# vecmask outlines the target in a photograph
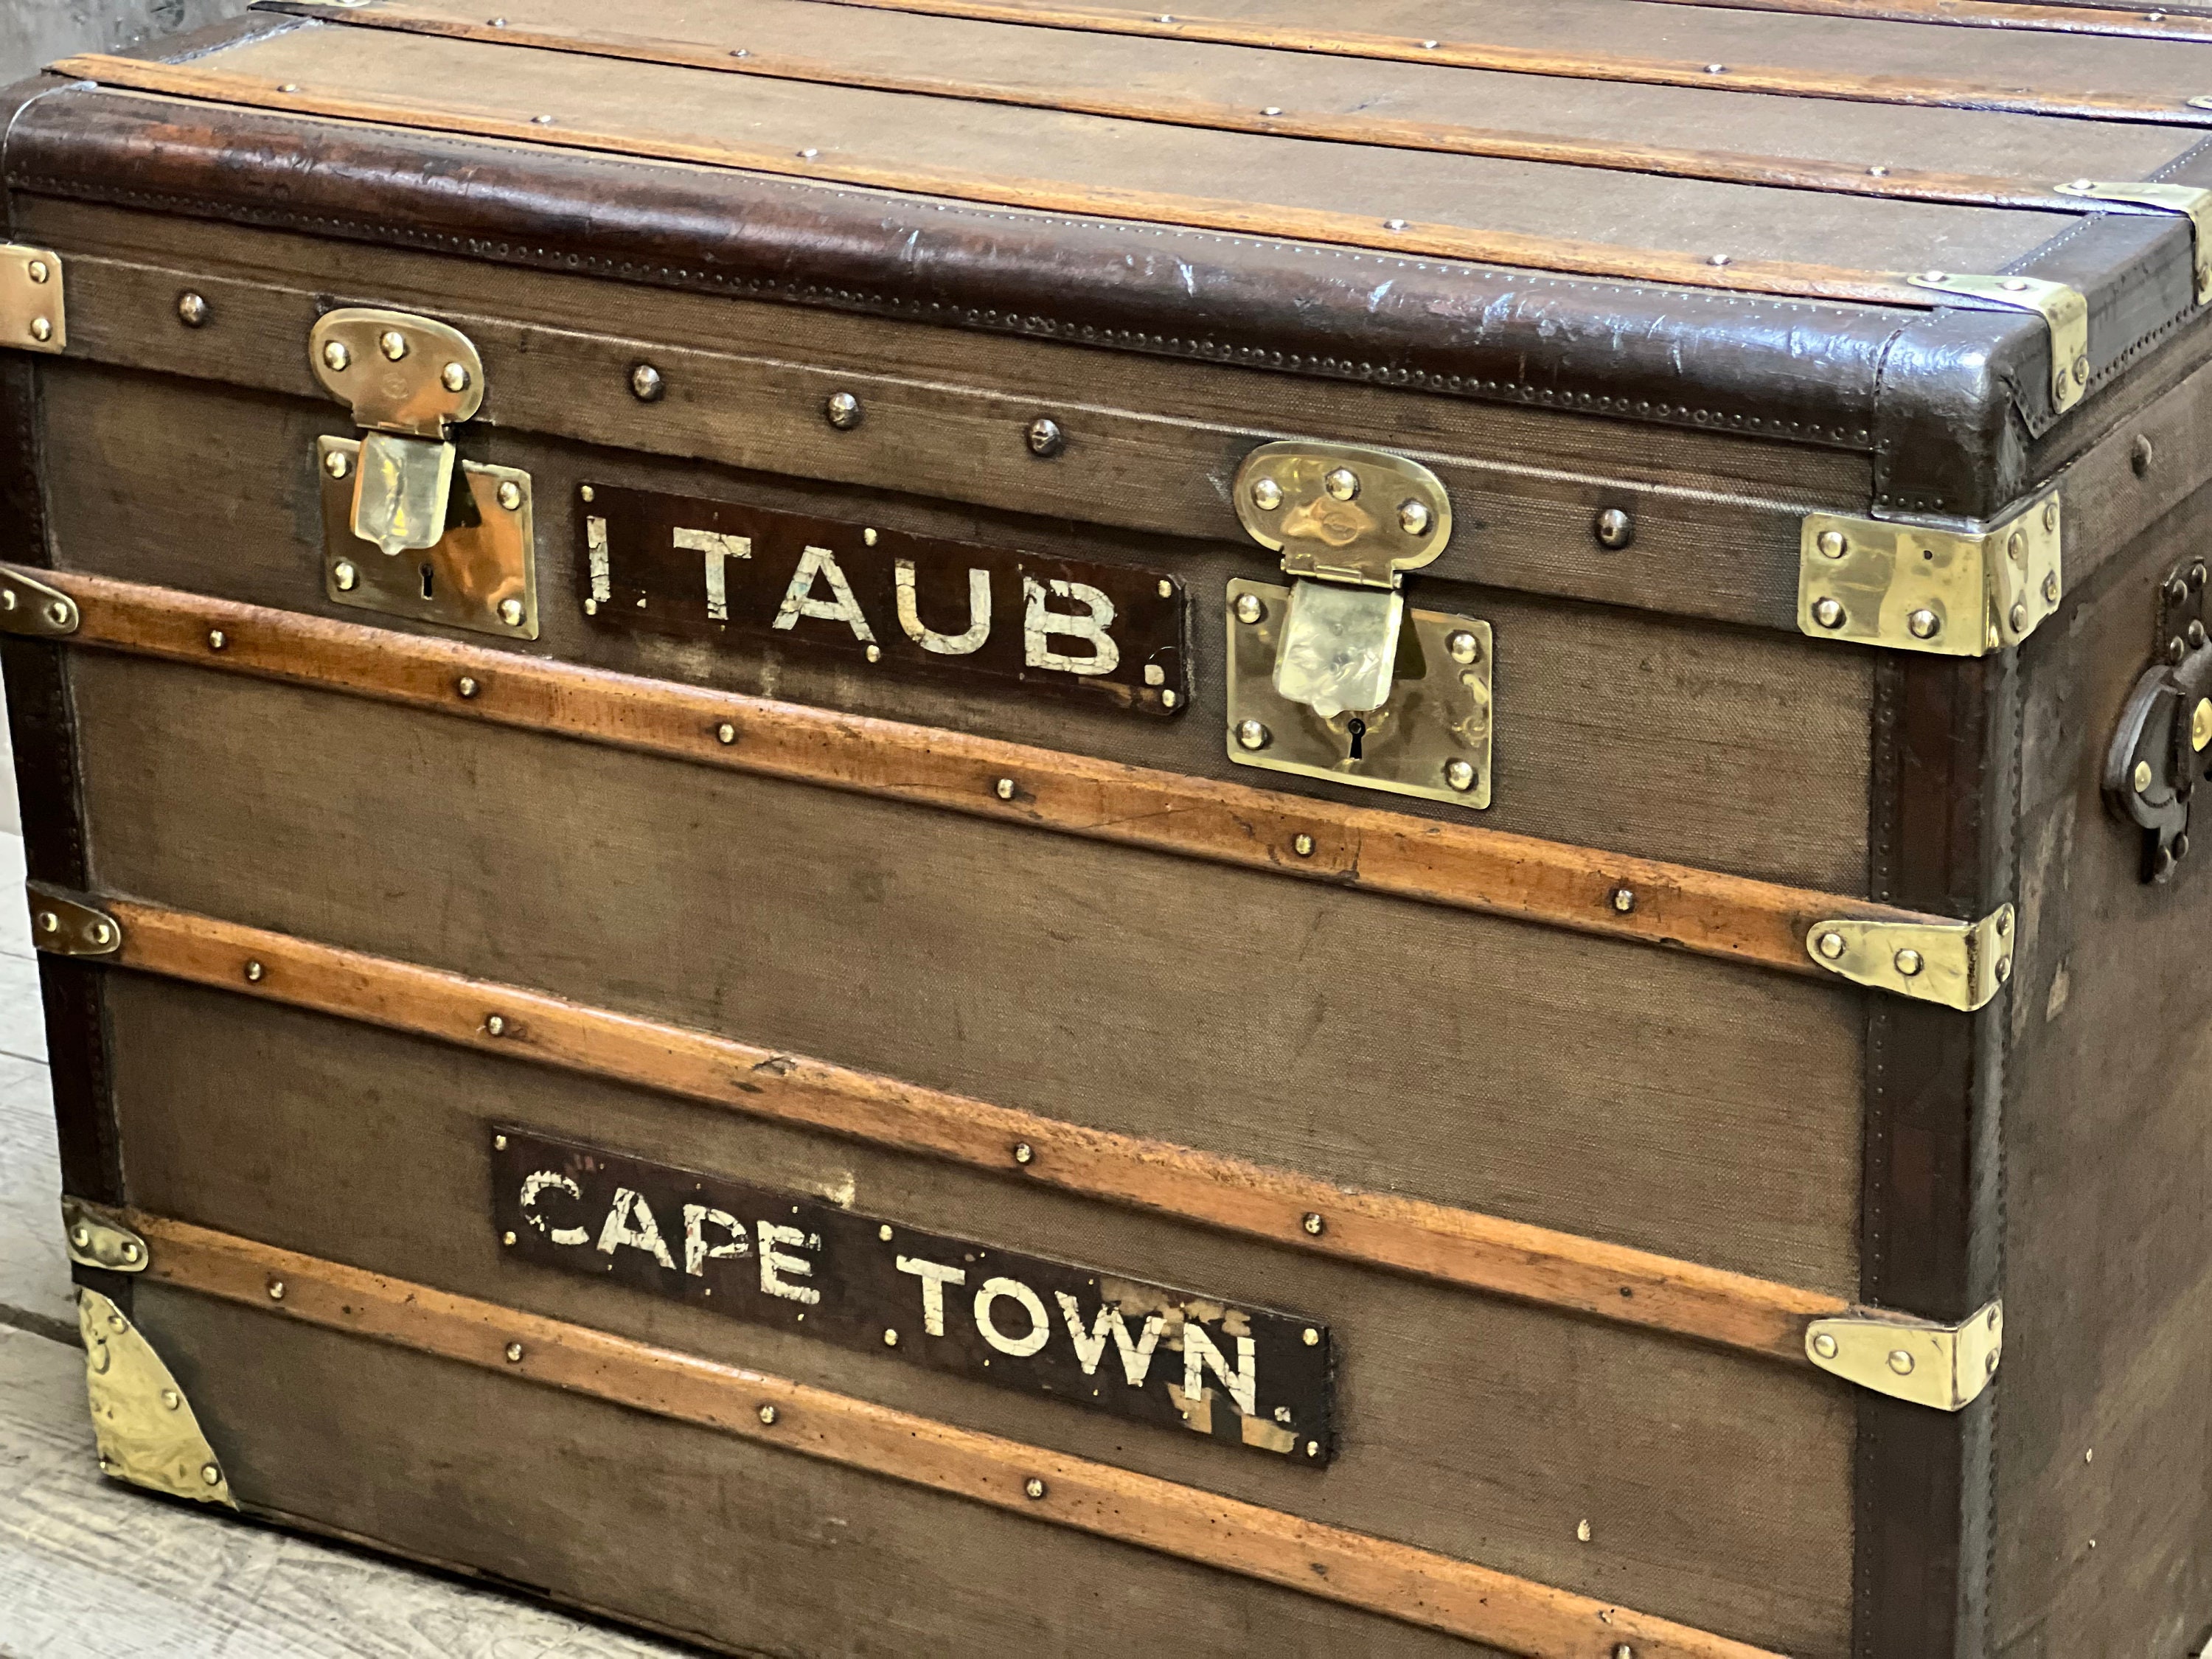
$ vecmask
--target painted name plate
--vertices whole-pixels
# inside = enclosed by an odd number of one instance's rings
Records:
[[[1184,593],[1179,580],[1158,570],[1069,560],[721,501],[590,484],[580,489],[580,575],[585,611],[599,625],[757,647],[764,642],[844,657],[861,665],[1096,696],[1137,712],[1170,714],[1188,706]]]
[[[849,1211],[818,1198],[709,1176],[495,1125],[493,1224],[512,1255],[821,1340],[1013,1389],[1048,1394],[1095,1409],[1322,1467],[1331,1457],[1332,1348],[1328,1328],[1312,1321],[930,1233]]]

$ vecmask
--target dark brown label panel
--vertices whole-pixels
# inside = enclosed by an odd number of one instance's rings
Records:
[[[884,668],[1103,697],[1137,712],[1170,714],[1188,706],[1183,588],[1175,577],[1157,570],[1075,561],[704,499],[588,484],[580,489],[580,576],[585,611],[601,627],[828,653]]]
[[[687,1301],[733,1316],[1023,1391],[1046,1393],[1119,1416],[1188,1430],[1317,1467],[1330,1459],[1333,1356],[1328,1328],[1311,1321],[933,1234],[851,1212],[815,1197],[715,1178],[505,1127],[493,1129],[494,1223],[508,1250],[525,1259]]]

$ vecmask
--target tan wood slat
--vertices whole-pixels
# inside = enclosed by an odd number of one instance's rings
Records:
[[[1966,81],[1871,75],[1741,63],[1726,64],[1564,52],[1469,40],[1384,34],[1347,29],[1317,29],[1182,13],[1161,14],[1010,3],[996,0],[816,0],[816,3],[1018,24],[1038,27],[1135,35],[1495,70],[1583,80],[1690,87],[1821,99],[2212,127],[2212,110],[2196,108],[2185,100],[2058,88],[2016,88]]]
[[[2059,0],[2058,3],[2009,3],[2005,0],[1656,0],[1663,3],[1887,21],[2077,34],[2111,35],[2165,40],[2212,42],[2212,16],[2190,6],[2118,9]]]
[[[990,817],[999,820],[1670,948],[1826,980],[1803,944],[1815,922],[1850,918],[1927,923],[1936,918],[1846,897],[1515,835],[1111,763],[1065,752],[629,675],[106,578],[40,571],[81,606],[78,641],[650,753]]]
[[[1394,1194],[1369,1192],[1158,1140],[1107,1132],[553,996],[136,901],[100,900],[124,930],[119,965],[517,1059],[653,1089],[767,1120],[838,1134],[1337,1257],[1804,1364],[1808,1322],[1849,1310],[1832,1296]]]
[[[1636,248],[1432,222],[1373,219],[1334,211],[957,171],[914,168],[525,119],[449,103],[429,106],[186,64],[175,66],[100,54],[61,59],[52,70],[115,88],[259,109],[482,137],[761,173],[1041,211],[1072,213],[1582,275],[1783,296],[1935,309],[1944,298],[1911,286],[1897,274],[1784,260],[1716,258],[1680,251]]]
[[[272,9],[343,23],[497,45],[768,78],[1242,132],[1887,198],[2085,214],[2111,210],[2112,204],[2057,193],[2050,181],[1906,167],[1880,168],[1815,159],[1627,143],[1583,141],[1451,123],[1401,120],[1271,106],[1264,108],[1071,83],[1044,88],[917,73],[887,74],[838,63],[750,50],[744,55],[691,41],[589,30],[538,28],[514,21],[464,21],[386,1],[373,9],[348,9],[312,0],[269,0]]]
[[[1626,1646],[1639,1659],[1779,1659],[1768,1650],[1432,1553],[1184,1486],[878,1406],[845,1395],[271,1247],[166,1218],[127,1212],[126,1219],[149,1243],[149,1278],[264,1313],[408,1348],[753,1440],[1270,1583],[1539,1658],[1612,1659]]]

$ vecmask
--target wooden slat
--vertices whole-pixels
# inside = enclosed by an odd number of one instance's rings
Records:
[[[1004,3],[1000,0],[815,0],[816,3],[1078,31],[1135,35],[1596,81],[1687,87],[1852,101],[2212,127],[2212,110],[2195,109],[2185,100],[2061,88],[2021,88],[1978,82],[1771,65],[1580,54],[1439,37],[1433,40],[1336,28],[1322,29],[1177,12],[1157,13]]]
[[[283,82],[191,64],[169,64],[102,55],[82,55],[51,64],[52,71],[116,88],[253,108],[716,167],[1022,209],[1157,223],[1595,276],[1749,293],[1933,309],[1945,301],[1894,274],[1801,262],[1747,258],[1725,260],[1683,251],[1638,248],[1442,223],[1380,219],[1302,207],[890,164],[533,120],[453,103],[425,105],[296,81]]]
[[[1935,918],[1860,900],[1529,837],[1139,768],[1041,748],[659,680],[106,578],[40,571],[80,605],[83,621],[73,641],[738,770],[990,817],[1006,822],[1701,954],[1837,982],[1810,959],[1803,943],[1814,923],[1839,917],[1927,923]]]
[[[788,81],[1018,106],[1207,129],[1878,198],[2085,215],[2110,210],[2112,204],[2057,193],[2051,181],[1905,167],[1880,168],[1811,158],[1557,137],[1543,134],[1279,106],[1267,109],[1116,88],[1086,87],[1072,82],[1043,88],[908,72],[892,73],[752,50],[743,56],[696,42],[587,30],[532,27],[526,21],[462,21],[387,1],[371,9],[346,9],[310,0],[267,0],[272,9],[360,26],[478,42]]]
[[[2212,41],[2212,17],[2193,7],[2145,6],[2125,9],[2074,3],[2010,3],[2004,0],[1652,0],[1656,3],[1817,16],[2081,35],[2120,36],[2174,41]]]
[[[1779,1659],[1767,1650],[1436,1553],[1164,1480],[881,1407],[848,1395],[282,1249],[161,1217],[131,1212],[125,1218],[149,1241],[150,1279],[283,1318],[391,1344],[900,1480],[1542,1659],[1611,1659],[1625,1647],[1638,1659]]]
[[[1804,1364],[1807,1323],[1848,1310],[1832,1296],[1393,1194],[1368,1192],[1158,1140],[1113,1133],[556,997],[133,901],[100,900],[125,932],[119,965],[680,1097],[774,1121],[837,1134],[1316,1253]]]

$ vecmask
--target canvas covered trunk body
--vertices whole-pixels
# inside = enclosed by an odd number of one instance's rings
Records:
[[[0,285],[0,604],[95,1421],[113,1475],[464,1571],[735,1653],[976,1656],[1131,1650],[1642,1659],[2185,1659],[2212,1627],[2204,974],[2212,882],[2188,840],[2212,729],[2206,611],[2212,15],[1957,0],[1583,1],[1523,10],[1240,0],[1199,16],[959,0],[640,2],[614,19],[574,0],[286,0],[180,46],[57,64],[6,106]]]

